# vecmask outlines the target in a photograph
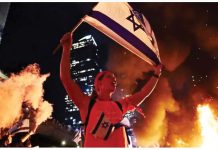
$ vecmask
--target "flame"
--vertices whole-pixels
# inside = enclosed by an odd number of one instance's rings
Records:
[[[38,64],[30,64],[20,72],[16,74],[12,73],[8,78],[1,82],[0,83],[0,128],[9,128],[22,117],[23,113],[22,112],[22,104],[23,102],[27,102],[33,109],[37,110],[37,113],[34,119],[37,123],[37,125],[41,124],[42,122],[46,120],[51,116],[53,109],[52,105],[46,101],[44,99],[44,94],[43,83],[46,81],[47,77],[51,74],[40,74],[40,68]]]
[[[198,119],[201,129],[202,145],[201,143],[200,147],[205,148],[213,148],[213,149],[218,147],[218,122],[211,109],[209,105],[198,105],[197,110],[199,119],[198,117]]]

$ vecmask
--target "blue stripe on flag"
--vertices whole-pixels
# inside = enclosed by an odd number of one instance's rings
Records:
[[[117,23],[113,20],[107,16],[98,11],[93,11],[90,16],[96,19],[101,22],[101,23],[105,25],[128,42],[143,53],[144,54],[158,65],[160,62],[158,58],[154,52],[145,44],[140,40],[133,34],[126,29],[121,26],[121,25]]]

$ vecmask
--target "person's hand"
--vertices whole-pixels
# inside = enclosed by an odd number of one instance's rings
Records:
[[[73,42],[72,37],[72,32],[68,32],[64,34],[60,41],[60,44],[65,48],[70,49],[72,46],[72,40]]]

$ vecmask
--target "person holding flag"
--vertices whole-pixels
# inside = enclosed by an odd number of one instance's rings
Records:
[[[132,9],[127,3],[98,3],[90,14],[85,16],[79,23],[77,27],[84,21],[97,29],[145,61],[154,66],[153,74],[149,80],[139,92],[133,94],[133,95],[120,100],[114,101],[112,99],[112,94],[115,92],[117,84],[115,75],[109,71],[103,71],[98,73],[95,78],[93,92],[91,96],[85,95],[75,81],[71,79],[70,66],[70,50],[72,47],[72,35],[75,29],[75,28],[70,32],[66,33],[60,40],[60,44],[63,48],[60,66],[60,78],[68,94],[80,111],[81,119],[85,127],[85,136],[84,147],[128,147],[128,142],[125,130],[125,126],[128,126],[123,117],[126,112],[132,110],[136,110],[142,113],[142,112],[138,106],[150,95],[158,81],[161,74],[162,66],[160,60],[157,44],[154,34],[146,18]]]
[[[94,83],[94,87],[95,89],[92,96],[85,95],[75,81],[71,79],[70,66],[70,51],[72,44],[72,33],[67,33],[62,37],[61,42],[63,49],[60,67],[60,77],[63,84],[68,94],[80,111],[81,120],[85,125],[85,138],[84,147],[127,147],[128,144],[124,126],[121,122],[125,113],[130,110],[138,109],[138,107],[153,90],[154,86],[157,82],[161,72],[162,65],[160,64],[155,68],[154,73],[150,79],[142,89],[138,92],[133,95],[121,100],[117,101],[112,101],[112,94],[114,93],[117,84],[115,75],[111,72],[107,71],[103,71],[97,74]]]

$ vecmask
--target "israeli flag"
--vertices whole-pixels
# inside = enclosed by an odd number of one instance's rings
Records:
[[[156,39],[153,31],[149,23],[143,14],[138,13],[138,12],[133,10],[129,4],[125,2],[100,2],[94,7],[92,12],[83,18],[85,22],[86,22],[115,41],[136,55],[145,61],[152,65],[157,65],[160,63],[160,59],[159,52]]]

